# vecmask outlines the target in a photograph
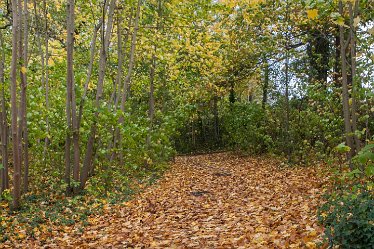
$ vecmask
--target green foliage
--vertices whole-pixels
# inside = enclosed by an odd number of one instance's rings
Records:
[[[319,210],[319,220],[325,228],[325,234],[329,242],[330,246],[339,246],[342,248],[371,248],[374,244],[374,210],[373,185],[367,184],[369,185],[358,186],[342,192],[333,194],[328,197],[327,201]]]
[[[361,170],[362,168],[363,173],[369,178],[373,178],[374,174],[374,142],[367,144],[353,159],[358,165]]]
[[[228,105],[222,112],[223,132],[223,142],[232,148],[255,153],[263,153],[268,151],[273,145],[272,138],[268,135],[266,115],[261,106],[256,104],[236,103]]]
[[[340,144],[334,148],[336,152],[337,151],[339,153],[345,153],[350,151],[352,149],[348,146],[346,146],[344,142]]]

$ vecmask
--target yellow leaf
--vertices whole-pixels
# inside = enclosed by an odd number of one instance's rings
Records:
[[[317,248],[316,244],[313,242],[307,242],[306,244],[306,248],[314,249]]]
[[[360,18],[358,15],[356,18],[354,18],[353,24],[356,28],[359,24],[360,22]]]
[[[367,31],[372,35],[374,35],[374,26],[372,27]]]
[[[318,9],[310,9],[306,11],[307,13],[307,15],[308,19],[312,19],[312,20],[317,18],[318,14]]]
[[[345,21],[343,17],[339,16],[335,22],[337,24],[340,26],[346,26],[345,23]]]
[[[21,71],[24,75],[27,71],[28,70],[24,67],[21,67]]]
[[[310,232],[309,235],[310,237],[314,237],[317,236],[317,232],[314,230]]]

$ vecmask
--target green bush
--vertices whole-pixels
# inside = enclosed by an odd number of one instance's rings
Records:
[[[266,153],[273,144],[272,138],[268,134],[266,123],[266,116],[261,106],[257,104],[236,103],[227,107],[222,116],[223,122],[223,140],[228,146],[234,149],[238,149],[244,151],[248,151],[256,153]]]
[[[325,228],[325,234],[331,247],[337,245],[343,248],[374,248],[374,202],[372,188],[372,184],[366,184],[365,186],[355,187],[339,193],[340,194],[335,193],[329,196],[326,203],[320,208],[318,216],[320,222]]]

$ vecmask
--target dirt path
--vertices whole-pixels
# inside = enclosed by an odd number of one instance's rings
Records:
[[[315,247],[313,242],[321,232],[321,228],[317,226],[315,214],[318,203],[321,184],[316,174],[316,170],[311,168],[303,168],[283,169],[276,163],[270,160],[262,160],[250,158],[239,158],[235,156],[226,154],[217,154],[191,157],[180,157],[172,168],[160,182],[150,188],[132,201],[125,204],[123,208],[117,211],[115,216],[107,216],[96,221],[94,225],[89,228],[82,238],[87,246],[95,247],[100,246],[158,248],[292,248]]]
[[[105,216],[90,219],[91,224],[81,238],[62,238],[58,247],[91,248],[109,247],[114,248],[315,248],[314,242],[323,231],[316,223],[316,207],[320,202],[321,184],[315,168],[299,168],[287,169],[270,159],[259,159],[240,157],[228,154],[215,154],[190,157],[180,157],[168,172],[163,179],[132,200],[117,208],[110,208]]]

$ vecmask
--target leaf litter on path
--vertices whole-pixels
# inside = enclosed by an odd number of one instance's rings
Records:
[[[175,163],[159,182],[148,188],[128,202],[118,205],[108,207],[102,216],[89,217],[90,224],[80,236],[68,231],[61,238],[51,238],[43,245],[47,248],[316,248],[323,231],[317,223],[316,211],[321,202],[323,182],[319,174],[319,167],[279,167],[280,163],[271,158],[261,158],[243,157],[228,153],[178,157]],[[32,247],[42,246],[39,242],[28,240],[28,245]]]

